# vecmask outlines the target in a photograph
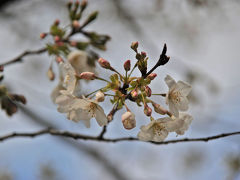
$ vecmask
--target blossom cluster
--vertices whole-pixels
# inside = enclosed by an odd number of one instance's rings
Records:
[[[148,63],[149,59],[146,53],[138,51],[138,42],[132,42],[131,47],[136,54],[136,61],[133,67],[131,65],[131,60],[127,60],[122,64],[126,74],[119,73],[106,59],[100,58],[98,60],[98,64],[103,68],[113,73],[107,80],[98,76],[96,72],[87,65],[86,60],[86,56],[84,51],[74,51],[70,53],[66,61],[59,61],[60,79],[59,83],[52,94],[53,101],[58,105],[58,111],[67,114],[67,118],[75,122],[83,121],[86,127],[90,128],[90,119],[95,118],[99,126],[105,126],[112,121],[116,112],[121,109],[127,109],[122,115],[122,125],[126,130],[130,130],[136,127],[137,122],[134,114],[127,105],[127,101],[132,101],[138,106],[143,108],[143,112],[150,121],[147,125],[142,126],[138,134],[138,139],[145,141],[154,141],[158,142],[162,141],[167,137],[169,133],[174,132],[179,135],[183,135],[188,128],[193,118],[188,114],[183,112],[188,111],[188,101],[187,97],[191,90],[191,87],[188,83],[181,81],[176,82],[172,77],[168,75],[165,77],[165,81],[169,89],[167,93],[160,93],[162,94],[153,93],[150,87],[151,82],[157,78],[157,74],[153,72],[159,67],[167,64],[170,58],[166,55],[167,47],[165,44],[159,59],[156,64],[152,69],[148,70]],[[77,86],[81,80],[92,81],[100,80],[104,82],[105,86],[91,93],[80,96],[77,95]],[[106,97],[110,97],[110,101],[113,105],[113,108],[107,116],[103,109],[99,104],[104,101],[105,101]],[[162,96],[166,102],[167,108],[152,100],[152,97],[157,95]],[[139,77],[131,75],[135,69],[139,70],[141,74]],[[156,119],[153,116],[153,112],[152,107],[157,114],[163,116],[163,117]]]

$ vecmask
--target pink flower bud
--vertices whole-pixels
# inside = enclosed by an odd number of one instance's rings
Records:
[[[132,42],[131,47],[134,51],[137,51],[138,46],[138,42],[136,41],[137,42]]]
[[[78,76],[80,79],[93,80],[96,78],[95,74],[92,72],[84,72],[82,73]]]
[[[43,39],[48,35],[45,33],[40,33],[40,38]]]
[[[152,93],[152,91],[150,87],[148,85],[147,87],[146,85],[145,90],[147,97],[150,97]]]
[[[141,54],[144,59],[147,55],[146,54],[146,53],[147,52],[142,51]]]
[[[56,42],[57,46],[59,46],[59,47],[64,45],[64,42],[60,41]]]
[[[84,10],[86,6],[87,6],[88,2],[87,0],[83,0],[81,3],[81,6]]]
[[[152,112],[152,110],[146,103],[144,106],[144,114],[147,116],[151,116]]]
[[[133,90],[131,93],[131,95],[133,98],[137,98],[138,96],[138,91],[137,90]]]
[[[154,106],[154,111],[162,115],[163,115],[167,114],[167,110],[160,106],[160,105],[153,102],[152,101],[153,108]]]
[[[106,60],[102,58],[100,58],[98,59],[98,63],[99,63],[101,67],[108,69],[112,67],[111,66],[110,63]]]
[[[55,42],[59,42],[60,41],[60,37],[59,36],[55,36],[54,39]]]
[[[156,73],[151,73],[151,74],[147,76],[150,80],[154,80],[157,75]]]
[[[136,124],[135,115],[133,113],[128,111],[129,112],[125,112],[122,116],[121,119],[122,117],[122,123],[125,129],[129,130],[134,128],[135,126],[136,128]]]
[[[59,18],[58,20],[57,18],[54,23],[57,27],[58,26],[60,22]]]
[[[63,62],[63,59],[59,56],[56,57],[56,62],[59,63]]]
[[[128,71],[131,69],[131,62],[132,61],[128,60],[127,61],[126,60],[124,64],[124,68],[127,72]]]
[[[74,20],[72,24],[74,28],[79,28],[80,26],[79,22],[76,20]]]
[[[77,46],[77,42],[76,41],[72,41],[71,40],[70,45],[74,47]]]
[[[97,92],[95,98],[96,96],[96,101],[99,102],[103,102],[105,98],[104,93],[100,91]]]
[[[4,70],[4,66],[2,64],[0,67],[0,72],[3,72]]]

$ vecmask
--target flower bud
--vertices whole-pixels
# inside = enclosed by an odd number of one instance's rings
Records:
[[[101,67],[108,69],[112,67],[111,66],[110,63],[106,60],[102,58],[100,58],[98,59],[98,63],[99,63]]]
[[[59,36],[55,36],[54,39],[55,42],[59,42],[60,41],[60,37]]]
[[[64,42],[60,41],[55,43],[57,44],[56,45],[59,47],[60,47],[64,46]]]
[[[13,101],[17,101],[23,103],[21,104],[26,104],[27,102],[26,98],[22,95],[14,94],[9,94],[10,99]]]
[[[154,80],[157,75],[156,73],[151,73],[151,74],[147,76],[150,80]]]
[[[145,54],[147,53],[143,51],[142,50],[141,55],[143,59],[148,55]]]
[[[75,5],[79,5],[80,4],[79,0],[76,0]]]
[[[70,10],[72,6],[73,2],[70,0],[67,4],[68,9]]]
[[[95,98],[96,96],[96,101],[99,102],[103,102],[105,98],[104,93],[101,91],[99,91],[97,92]]]
[[[56,57],[56,62],[59,63],[63,62],[63,59],[59,56]]]
[[[4,70],[4,66],[2,64],[0,67],[0,72],[3,72]]]
[[[135,52],[137,52],[138,44],[137,40],[136,42],[132,42],[131,47]]]
[[[88,1],[87,0],[83,0],[80,5],[82,10],[84,10],[86,7],[88,3]]]
[[[46,33],[40,33],[40,39],[44,39],[47,35]]]
[[[59,18],[58,20],[57,18],[54,23],[54,25],[58,26],[60,22]]]
[[[113,114],[109,113],[107,116],[108,123],[109,121],[110,123],[113,119]]]
[[[122,116],[121,119],[122,117],[122,123],[125,129],[129,130],[134,128],[135,126],[136,128],[136,124],[135,115],[133,113],[128,111],[129,112],[125,112]]]
[[[127,61],[126,60],[124,64],[124,68],[127,72],[128,71],[131,69],[131,62],[132,61],[128,60]]]
[[[76,20],[74,20],[72,24],[73,27],[75,28],[79,28],[80,26],[79,22]]]
[[[151,116],[152,112],[152,110],[146,103],[144,106],[144,114],[147,116]]]
[[[152,93],[152,91],[150,87],[148,86],[145,87],[145,92],[148,98],[149,97],[150,97]]]
[[[47,70],[47,75],[50,81],[53,81],[55,79],[55,75],[52,69],[52,67],[49,67],[48,72]]]
[[[134,98],[137,98],[138,96],[138,91],[136,89],[131,92],[131,96]]]
[[[96,77],[94,73],[92,72],[85,72],[81,73],[78,77],[81,79],[92,80],[96,79]]]
[[[154,111],[162,115],[163,115],[167,114],[167,110],[160,106],[159,104],[152,102],[153,108],[154,106]]]

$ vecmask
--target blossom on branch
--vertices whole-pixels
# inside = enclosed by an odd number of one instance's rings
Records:
[[[84,97],[82,98],[75,97],[75,96],[67,91],[61,91],[61,95],[56,99],[56,104],[58,104],[58,111],[62,113],[67,113],[67,118],[75,122],[80,122],[78,121],[82,120],[87,128],[90,128],[90,120],[94,117],[99,125],[99,126],[103,126],[107,124],[107,118],[102,107],[100,106],[96,100],[89,99]]]
[[[168,136],[169,132],[175,132],[179,135],[183,135],[184,133],[188,128],[193,119],[192,116],[188,115],[189,114],[180,113],[179,119],[174,117],[175,118],[166,117],[155,120],[152,120],[148,125],[144,126],[142,126],[140,131],[138,134],[138,138],[143,141],[151,141],[160,142],[164,140]]]
[[[170,105],[169,106],[170,112],[173,113],[174,116],[178,117],[179,115],[179,111],[184,111],[188,110],[188,105],[189,103],[187,97],[191,90],[191,86],[187,83],[182,81],[178,81],[176,84],[175,80],[170,76],[168,74],[165,78],[165,81],[169,88],[169,92],[167,93],[166,100],[166,104]]]

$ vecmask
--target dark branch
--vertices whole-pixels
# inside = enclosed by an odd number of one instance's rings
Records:
[[[6,66],[14,63],[21,62],[23,57],[30,55],[35,55],[40,54],[46,52],[47,49],[44,47],[45,48],[41,48],[37,50],[27,50],[22,53],[16,57],[10,60],[5,62],[5,63],[0,64],[0,66]]]
[[[167,46],[165,43],[162,51],[162,52],[158,61],[155,65],[147,74],[143,76],[145,78],[149,75],[156,69],[160,66],[164,65],[169,61],[170,57],[166,56],[167,50]]]
[[[49,134],[55,136],[60,136],[75,139],[90,140],[94,141],[109,142],[131,141],[140,141],[140,140],[134,137],[126,137],[113,139],[107,138],[100,138],[98,135],[97,137],[93,136],[89,136],[76,133],[74,133],[66,131],[61,131],[53,129],[48,128],[48,129],[41,130],[36,132],[28,133],[20,133],[16,132],[3,136],[0,137],[0,141],[5,141],[5,140],[17,137],[34,137],[46,134]],[[150,141],[149,143],[157,144],[161,145],[162,144],[168,144],[184,142],[200,142],[198,141],[206,142],[217,139],[227,137],[227,136],[240,135],[240,131],[236,131],[238,132],[225,133],[217,135],[207,137],[197,138],[187,138],[172,140],[160,142],[154,142]]]
[[[103,139],[103,137],[107,130],[107,126],[103,126],[103,128],[98,138],[101,139]]]

